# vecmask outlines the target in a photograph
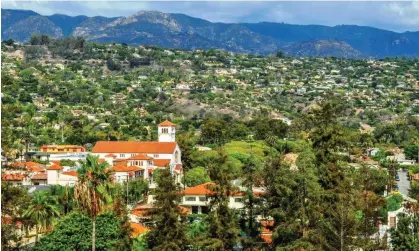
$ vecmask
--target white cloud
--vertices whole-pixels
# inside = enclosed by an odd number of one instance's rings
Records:
[[[419,30],[419,1],[415,1],[408,3],[394,3],[396,2],[390,3],[386,3],[380,10],[382,14],[388,17],[388,19],[393,20],[402,24],[409,26],[414,29]]]

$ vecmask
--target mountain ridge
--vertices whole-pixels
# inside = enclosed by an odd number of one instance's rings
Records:
[[[32,11],[5,9],[1,9],[2,15],[2,40],[11,38],[21,41],[28,41],[32,33],[38,33],[42,32],[57,38],[71,35],[84,37],[88,40],[100,42],[122,42],[134,45],[154,45],[180,49],[215,48],[223,49],[234,52],[260,54],[269,54],[281,50],[290,55],[319,56],[331,56],[342,55],[342,57],[373,57],[378,58],[402,56],[409,57],[419,57],[419,31],[414,32],[408,31],[401,33],[367,26],[347,25],[326,26],[322,25],[300,25],[270,22],[248,23],[217,23],[179,13],[165,13],[158,11],[139,11],[129,16],[123,17],[107,17],[97,16],[93,17],[81,16],[71,16],[60,14],[44,16]],[[34,27],[27,24],[26,20],[35,16],[39,24]],[[321,45],[321,51],[314,50]],[[336,40],[340,42],[330,42]]]

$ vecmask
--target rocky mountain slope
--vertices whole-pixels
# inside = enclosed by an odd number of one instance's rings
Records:
[[[133,45],[153,45],[174,48],[190,49],[203,48],[219,48],[235,52],[243,52],[261,54],[273,53],[278,50],[282,50],[291,55],[306,56],[314,56],[363,57],[373,57],[378,58],[399,56],[414,57],[419,57],[419,32],[409,32],[399,33],[375,28],[350,25],[342,25],[333,27],[318,25],[297,25],[265,22],[259,23],[215,23],[181,14],[164,13],[156,11],[140,11],[128,17],[114,17],[116,18],[78,16],[74,17],[63,15],[42,16],[32,11],[2,9],[2,40],[11,38],[21,41],[28,41],[32,33],[43,33],[48,34],[55,38],[71,35],[84,37],[89,40],[101,42],[122,42]]]

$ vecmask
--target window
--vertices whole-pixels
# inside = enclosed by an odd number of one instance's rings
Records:
[[[120,157],[125,157],[125,154],[120,154]]]
[[[199,197],[199,201],[202,202],[208,201],[207,200],[207,198],[205,197]]]
[[[395,228],[396,226],[396,217],[392,216],[394,217],[390,217],[390,226],[391,228]]]
[[[159,158],[159,154],[154,154],[153,157],[155,158]]]
[[[234,201],[239,203],[243,202],[243,198],[235,198]]]
[[[185,197],[185,201],[196,201],[196,197]]]
[[[162,133],[168,133],[168,128],[162,128]]]
[[[179,163],[179,153],[177,150],[175,153],[175,162],[178,163]]]
[[[136,156],[136,154],[131,154],[131,157]]]

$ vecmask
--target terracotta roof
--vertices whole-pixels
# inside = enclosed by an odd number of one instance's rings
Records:
[[[104,157],[110,157],[115,158],[118,157],[114,154],[108,154]]]
[[[78,177],[78,175],[77,171],[66,171],[68,172],[63,172],[62,174],[70,176]]]
[[[29,168],[35,168],[43,166],[45,166],[45,165],[38,163],[30,161],[31,162],[15,162],[10,165],[10,166],[15,167],[22,167],[22,168],[26,166],[30,172]]]
[[[31,180],[47,180],[47,174],[43,173],[39,173],[41,174],[37,174],[33,176],[32,176]]]
[[[4,181],[23,181],[23,180],[25,177],[25,175],[21,174],[2,174],[1,176],[1,180]]]
[[[110,170],[114,172],[125,172],[140,171],[145,169],[140,167],[134,166],[130,166],[120,165],[116,165],[118,166],[114,166],[109,169]]]
[[[157,125],[160,126],[173,127],[177,125],[167,120],[164,121]]]
[[[151,157],[143,154],[140,154],[133,156],[127,159],[130,160],[150,160],[154,158]]]
[[[154,165],[160,167],[167,167],[170,162],[170,159],[154,159],[153,162]]]
[[[130,226],[132,230],[131,234],[131,238],[134,238],[145,233],[149,231],[150,229],[146,227],[139,223],[130,222]]]
[[[262,227],[261,233],[261,237],[267,244],[271,244],[272,242],[272,230],[269,228],[274,226],[274,221],[260,221],[260,223]]]
[[[207,195],[213,192],[209,189],[210,186],[214,184],[215,183],[209,182],[207,183],[206,183],[196,186],[185,189],[183,192],[184,195]]]
[[[39,167],[35,166],[31,167],[29,167],[26,169],[30,172],[45,172],[45,170]]]
[[[93,148],[92,153],[173,153],[176,147],[177,143],[175,142],[148,142],[126,141],[98,141]]]
[[[47,168],[47,170],[61,170],[64,168],[58,164],[55,164]]]

